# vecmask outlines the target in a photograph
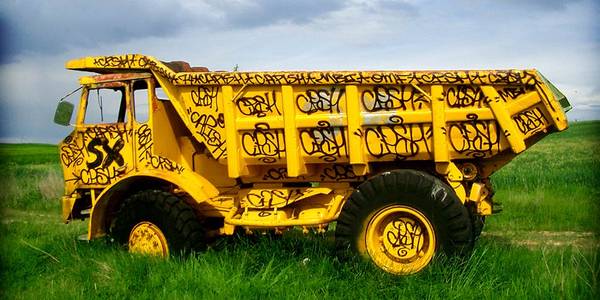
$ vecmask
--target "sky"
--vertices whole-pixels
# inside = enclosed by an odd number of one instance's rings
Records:
[[[574,107],[568,114],[569,120],[600,119],[600,21],[600,4],[593,0],[502,0],[459,0],[453,1],[431,0],[303,0],[215,0],[193,1],[134,0],[130,1],[2,0],[0,7],[0,141],[57,143],[73,129],[52,123],[57,100],[78,87],[78,77],[87,74],[64,69],[66,60],[87,56],[139,53],[154,56],[163,61],[184,60],[196,66],[205,66],[212,70],[232,70],[237,65],[239,71],[282,70],[423,70],[446,69],[538,69],[564,93]]]

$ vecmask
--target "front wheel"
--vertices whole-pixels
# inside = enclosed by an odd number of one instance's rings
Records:
[[[203,250],[205,246],[205,232],[192,208],[179,198],[167,192],[156,190],[146,190],[137,193],[126,199],[119,209],[110,229],[110,235],[119,243],[127,246],[130,252],[166,257],[170,255],[197,250]]]
[[[370,260],[378,267],[390,273],[404,275],[416,273],[427,266],[440,248],[448,254],[453,255],[469,253],[473,246],[472,226],[468,211],[455,194],[452,189],[438,179],[426,173],[410,170],[398,170],[378,175],[366,181],[356,189],[345,204],[336,224],[336,243],[338,251],[344,256],[349,251],[357,253]]]

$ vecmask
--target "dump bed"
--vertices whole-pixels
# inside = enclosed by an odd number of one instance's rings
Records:
[[[286,169],[286,177],[297,177],[308,173],[311,166],[330,164],[353,166],[354,173],[361,175],[369,174],[369,164],[404,161],[435,161],[476,160],[491,172],[501,166],[498,156],[504,163],[550,132],[564,130],[567,126],[565,111],[570,104],[537,70],[394,71],[320,71],[298,72],[213,72],[179,63],[164,63],[148,56],[138,55],[90,57],[68,62],[67,68],[105,73],[130,72],[152,72],[182,120],[197,141],[205,145],[212,157],[227,166],[230,178],[249,175],[252,168],[279,166]]]

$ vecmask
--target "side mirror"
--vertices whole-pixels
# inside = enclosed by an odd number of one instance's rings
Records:
[[[74,109],[74,105],[71,103],[67,101],[62,101],[58,103],[57,108],[55,112],[54,119],[54,123],[64,126],[69,126],[72,115]]]

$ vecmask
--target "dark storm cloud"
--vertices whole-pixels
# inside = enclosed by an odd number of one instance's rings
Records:
[[[159,1],[145,1],[141,0],[127,1],[108,0],[100,2],[59,0],[48,1],[42,0],[16,1],[0,1],[0,29],[2,33],[3,62],[9,62],[15,59],[18,55],[35,54],[56,54],[66,50],[78,47],[85,48],[91,48],[106,43],[115,43],[127,41],[131,39],[155,36],[165,36],[178,32],[188,22],[193,18],[193,14],[187,11],[175,2]]]
[[[413,5],[401,0],[380,0],[368,2],[356,2],[340,0],[255,0],[230,0],[180,1],[155,0],[151,1],[137,0],[128,1],[108,0],[104,1],[34,0],[19,1],[9,0],[0,2],[0,32],[1,36],[0,63],[14,62],[19,56],[36,55],[54,55],[72,49],[91,49],[101,45],[122,43],[138,38],[175,36],[183,30],[202,30],[206,32],[227,30],[250,29],[277,24],[286,23],[301,25],[331,17],[333,13],[349,8],[365,9],[369,11],[397,11],[414,9]],[[361,20],[355,20],[359,25]]]
[[[45,55],[54,55],[73,48],[90,49],[104,44],[125,42],[137,38],[173,36],[185,29],[222,30],[228,28],[251,28],[270,25],[284,21],[302,24],[331,12],[342,8],[344,1],[339,0],[325,1],[312,0],[302,1],[282,0],[238,1],[201,1],[187,3],[187,7],[175,1],[146,1],[142,0],[126,1],[109,0],[105,1],[75,1],[63,0],[49,1],[39,0],[19,1],[11,0],[0,2],[0,63],[12,62],[18,57],[32,54]]]

